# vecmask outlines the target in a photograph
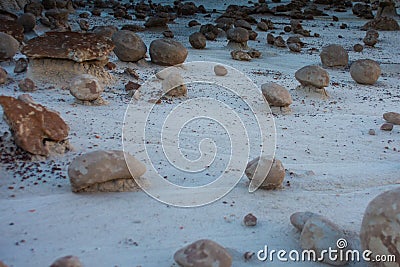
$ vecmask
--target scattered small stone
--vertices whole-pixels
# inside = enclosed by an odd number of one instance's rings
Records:
[[[255,216],[251,213],[250,213],[245,216],[243,221],[245,226],[256,226],[257,222],[257,217]]]
[[[114,33],[118,31],[118,28],[112,25],[107,25],[109,26],[95,26],[92,30],[92,32],[105,38],[110,39],[111,39]]]
[[[368,132],[369,135],[376,135],[376,133],[374,129],[370,129]]]
[[[289,50],[293,52],[301,52],[301,50],[302,46],[298,43],[289,43],[288,46]]]
[[[90,27],[88,20],[82,19],[78,20],[78,22],[79,26],[82,31],[88,31]]]
[[[31,3],[27,3],[24,7],[24,13],[31,13],[36,17],[37,17],[41,16],[44,8],[42,4],[39,2],[29,2]]]
[[[202,24],[200,23],[199,22],[195,20],[191,20],[190,22],[189,20],[188,26],[190,27],[194,27]]]
[[[396,125],[400,125],[400,113],[394,112],[388,112],[383,114],[383,118],[388,122]]]
[[[347,51],[341,46],[336,44],[332,44],[322,48],[322,50],[320,54],[321,61],[323,65],[330,67],[342,67],[347,66],[349,58]]]
[[[282,36],[277,36],[274,41],[274,44],[275,46],[283,48],[286,47],[286,43]]]
[[[380,129],[384,131],[391,131],[393,130],[393,126],[395,126],[391,123],[385,123],[381,125]]]
[[[366,36],[363,39],[364,44],[368,46],[372,46],[373,47],[378,41],[379,35],[378,31],[371,29],[366,32]]]
[[[232,258],[230,254],[226,250],[226,249],[217,243],[211,240],[203,239],[204,240],[199,240],[177,251],[174,255],[174,259],[180,266],[185,267],[201,266],[208,267],[216,266],[221,267],[232,267]]]
[[[362,52],[364,48],[363,45],[359,44],[355,44],[353,47],[353,50],[356,52]]]
[[[267,43],[270,44],[274,44],[275,40],[275,36],[274,38],[273,34],[269,33],[267,35]]]
[[[6,71],[7,70],[4,70],[1,66],[0,69],[0,84],[3,84],[7,81],[8,75]]]
[[[288,33],[292,31],[292,30],[291,26],[287,25],[284,27],[284,32],[287,32]]]
[[[17,52],[19,48],[19,43],[15,38],[8,34],[1,32],[0,33],[0,62],[3,61],[8,60],[14,57],[14,56]]]
[[[247,51],[247,54],[252,58],[260,58],[262,54],[261,53],[259,50],[253,49],[251,49]]]
[[[169,39],[157,39],[152,41],[149,49],[151,60],[154,63],[160,65],[171,66],[183,63],[186,59],[188,52],[186,48],[180,42],[167,38]]]
[[[83,267],[83,265],[80,261],[78,257],[70,255],[69,256],[65,256],[58,259],[49,266],[51,267]]]
[[[215,65],[214,68],[214,73],[218,76],[223,76],[227,75],[228,71],[227,70],[224,66],[220,65]]]
[[[247,52],[239,50],[233,50],[235,51],[231,51],[231,56],[234,60],[245,61],[250,61],[251,59],[251,57]]]
[[[301,85],[306,86],[310,86],[318,88],[322,88],[328,86],[329,84],[329,75],[327,71],[320,67],[315,65],[310,65],[302,68],[295,72],[295,78],[299,81]]]
[[[139,89],[141,86],[140,84],[135,82],[129,81],[128,82],[125,86],[125,89],[127,92]]]
[[[100,84],[97,78],[93,76],[86,74],[81,74],[83,75],[76,76],[71,82],[69,88],[70,93],[77,99],[83,101],[94,101],[99,99],[101,94],[104,90],[104,89]]]
[[[262,31],[268,31],[268,29],[269,29],[267,24],[264,22],[262,21],[257,23],[257,28]]]
[[[166,17],[152,16],[154,17],[149,17],[145,23],[144,24],[145,27],[148,28],[166,28],[168,27],[167,24],[169,20],[167,17]]]
[[[162,88],[164,93],[169,96],[174,97],[179,97],[186,96],[187,94],[187,87],[182,77],[179,72],[172,71],[171,73],[167,75],[165,79],[162,82]]]
[[[248,30],[249,34],[249,40],[256,40],[256,39],[258,35],[258,33],[252,30]]]
[[[398,187],[382,193],[373,199],[368,205],[365,211],[360,232],[361,246],[363,250],[368,250],[372,251],[371,259],[376,260],[376,255],[400,255],[400,224],[399,220],[400,216],[400,207],[399,203],[400,195],[400,188]],[[383,266],[390,266],[389,264]]]
[[[381,70],[379,64],[373,60],[367,59],[359,59],[352,64],[350,68],[350,74],[354,81],[355,80],[357,83],[362,84],[371,85],[375,83],[378,79],[381,73]]]
[[[339,19],[338,17],[333,15],[332,18],[332,20],[336,22],[340,20]]]
[[[240,27],[248,30],[252,30],[251,24],[248,22],[242,19],[238,19],[240,20],[236,20],[234,23],[235,28],[239,28]]]
[[[134,179],[137,179],[145,173],[146,169],[145,165],[137,160],[134,156],[122,151],[112,150],[108,151],[102,150],[98,150],[81,155],[75,158],[70,164],[68,168],[68,175],[71,183],[72,191],[76,193],[83,192],[119,192],[137,190],[138,186]]]
[[[22,80],[18,83],[18,85],[21,91],[26,92],[32,92],[37,90],[35,83],[30,79],[28,78],[26,78]]]
[[[24,14],[20,15],[17,21],[21,26],[23,26],[25,34],[26,33],[30,32],[35,28],[36,24],[36,16],[31,13],[22,13]]]
[[[140,78],[139,74],[136,72],[137,71],[131,68],[127,68],[124,70],[124,74],[125,73],[131,76],[137,80],[141,79]]]
[[[112,36],[112,40],[115,46],[114,52],[121,61],[130,62],[136,62],[141,59],[145,57],[147,51],[147,47],[143,41],[138,35],[133,32],[126,30],[122,30],[115,32]]]
[[[285,170],[281,161],[277,159],[271,160],[264,158],[257,157],[248,163],[245,172],[246,176],[251,180],[255,179],[257,181],[263,181],[259,188],[269,190],[273,189],[281,188],[285,175]]]
[[[207,40],[203,33],[197,32],[195,32],[189,36],[189,41],[192,47],[196,49],[202,49],[206,47],[206,42]]]
[[[273,82],[269,82],[269,83],[262,84],[261,88],[262,92],[262,93],[266,99],[268,101],[269,105],[279,107],[287,107],[291,104],[293,103],[292,97],[291,96],[288,90],[282,86],[278,84]]]
[[[164,32],[162,33],[165,38],[174,38],[174,33],[170,30],[164,30],[166,31],[162,31]]]

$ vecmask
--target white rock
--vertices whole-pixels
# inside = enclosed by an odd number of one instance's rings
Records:
[[[275,189],[281,187],[283,181],[285,176],[285,170],[280,160],[275,159],[272,161],[263,157],[262,157],[260,161],[260,157],[257,157],[248,163],[246,168],[245,173],[249,180],[256,179],[256,181],[264,180],[260,187],[262,189]]]
[[[171,72],[162,82],[162,88],[165,94],[169,96],[178,97],[187,95],[187,88],[184,81],[182,76],[177,72]]]
[[[71,82],[69,88],[70,93],[76,98],[79,100],[86,101],[91,101],[95,100],[99,98],[104,89],[99,82],[97,78],[88,74],[81,74],[83,75],[76,76]]]

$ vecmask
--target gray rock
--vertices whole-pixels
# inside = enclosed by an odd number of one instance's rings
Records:
[[[299,43],[288,43],[288,49],[289,47],[290,51],[295,52],[300,52],[302,47]]]
[[[332,45],[324,46],[320,54],[321,61],[323,65],[330,67],[335,67],[340,66],[342,67],[347,66],[349,58],[347,51],[342,47],[342,46],[334,44],[330,44]]]
[[[100,96],[104,89],[100,84],[97,78],[88,74],[81,74],[83,75],[76,76],[71,82],[69,88],[69,90],[71,94],[72,95],[79,100],[84,101],[92,101],[97,100]]]
[[[7,72],[2,68],[0,66],[0,84],[4,84],[7,80],[8,76]]]
[[[233,41],[239,43],[247,42],[249,39],[249,32],[245,28],[239,27],[237,28],[229,29],[227,32],[227,39],[231,41]]]
[[[383,118],[388,122],[396,125],[400,125],[400,113],[394,112],[388,112],[383,114]]]
[[[114,150],[106,151],[99,150],[76,157],[70,164],[68,168],[68,174],[73,192],[97,192],[99,191],[112,192],[131,191],[139,188],[134,179],[137,179],[145,173],[146,169],[145,165],[137,160],[136,158],[126,152]]]
[[[372,252],[371,258],[374,259],[378,255],[395,255],[396,259],[396,263],[385,262],[378,266],[389,267],[394,267],[399,265],[400,259],[400,186],[391,190],[382,193],[372,200],[367,207],[362,222],[360,233],[361,245],[363,250],[371,250]]]
[[[271,106],[284,107],[286,107],[290,105],[293,101],[291,96],[288,90],[282,86],[278,84],[273,82],[268,82],[270,83],[266,83],[261,86],[262,93],[268,102]]]
[[[174,255],[174,259],[180,266],[185,267],[232,267],[232,259],[231,255],[227,252],[225,248],[215,242],[211,240],[203,239],[204,240],[199,240],[177,251]]]
[[[246,52],[239,50],[233,50],[235,51],[231,51],[231,56],[234,60],[245,61],[249,61],[251,60],[251,56]]]
[[[170,66],[179,64],[183,63],[186,59],[188,52],[186,48],[179,42],[169,38],[167,39],[157,39],[151,42],[149,50],[151,59],[152,62],[159,65]]]
[[[14,56],[17,52],[19,48],[19,43],[15,38],[8,34],[1,32],[0,33],[0,61],[4,61],[13,58]]]
[[[268,31],[269,28],[268,27],[267,23],[266,23],[262,21],[261,21],[257,23],[257,28],[262,31]]]
[[[302,68],[295,72],[295,78],[299,81],[301,85],[306,86],[310,86],[318,88],[322,88],[328,86],[329,84],[329,75],[327,71],[322,68],[318,66],[313,65],[309,65]]]
[[[306,211],[308,212],[298,212],[294,213],[290,216],[290,220],[293,226],[294,226],[300,231],[302,231],[304,227],[304,226],[309,219],[313,217],[321,217],[323,216],[312,212],[310,212]]]
[[[145,57],[147,51],[147,47],[141,38],[133,32],[126,30],[121,30],[116,32],[112,36],[112,40],[115,46],[114,52],[121,61],[130,62],[136,62],[141,59]]]
[[[300,245],[303,250],[311,250],[315,252],[318,257],[320,256],[322,251],[324,250],[328,251],[330,247],[331,248],[337,250],[342,250],[344,255],[347,250],[352,248],[348,243],[343,247],[338,247],[338,241],[345,238],[344,232],[335,224],[326,218],[322,216],[312,216],[305,223],[300,236]],[[322,261],[328,264],[337,266],[341,266],[347,264],[346,258],[342,259],[339,257],[335,260],[331,259],[327,253],[325,253]],[[339,251],[337,255],[341,254]]]
[[[189,41],[192,47],[196,49],[202,49],[206,47],[206,42],[207,40],[203,33],[197,32],[195,32],[189,36]]]
[[[24,58],[19,58],[16,62],[14,70],[14,73],[21,73],[26,71],[28,67],[28,60]]]
[[[54,262],[52,263],[50,267],[83,267],[83,265],[80,261],[78,257],[70,255],[69,256],[65,256],[58,259]]]
[[[18,17],[17,23],[24,27],[24,32],[26,33],[30,32],[35,28],[36,24],[36,16],[30,13],[25,13]]]
[[[37,90],[35,84],[31,79],[27,78],[26,78],[22,80],[18,83],[18,85],[21,91],[26,92],[32,92]]]
[[[227,70],[224,66],[220,65],[215,65],[214,68],[214,73],[218,76],[223,76],[227,75],[228,71]]]
[[[378,79],[380,77],[381,71],[379,64],[373,60],[367,59],[359,59],[352,64],[350,68],[350,74],[351,76],[357,83],[371,85],[375,83]]]
[[[248,30],[252,30],[251,24],[248,22],[242,19],[238,19],[240,20],[236,20],[234,23],[235,28],[236,28],[240,27]]]
[[[274,40],[274,44],[275,46],[283,48],[286,47],[286,43],[282,36],[277,36]]]
[[[285,175],[285,169],[281,161],[276,159],[272,161],[268,159],[264,158],[257,157],[248,163],[245,172],[246,176],[251,180],[255,179],[257,181],[263,181],[260,187],[261,189],[265,189],[267,190],[280,188],[284,179]]]

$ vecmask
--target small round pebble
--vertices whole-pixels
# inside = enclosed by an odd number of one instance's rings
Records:
[[[257,217],[252,214],[253,213],[250,213],[245,216],[243,221],[246,226],[255,226],[257,223]]]
[[[384,123],[380,128],[381,130],[386,131],[392,131],[393,127],[393,124],[391,123]]]
[[[215,67],[214,65],[214,71],[217,76],[223,76],[227,75],[228,71],[227,70],[224,66],[220,65],[216,65]]]
[[[375,130],[374,129],[370,129],[368,132],[369,135],[376,135]]]
[[[362,52],[364,47],[362,47],[364,46],[360,44],[356,44],[353,46],[353,50],[356,52]]]

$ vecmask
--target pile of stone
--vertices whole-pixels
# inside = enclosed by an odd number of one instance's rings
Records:
[[[114,50],[114,45],[112,41],[99,34],[91,33],[67,32],[47,32],[45,35],[34,38],[28,41],[22,49],[22,53],[26,55],[29,59],[28,75],[32,80],[37,81],[64,86],[76,76],[82,74],[89,74],[97,78],[104,84],[110,84],[113,80],[112,75],[103,68],[108,62],[109,54]]]

